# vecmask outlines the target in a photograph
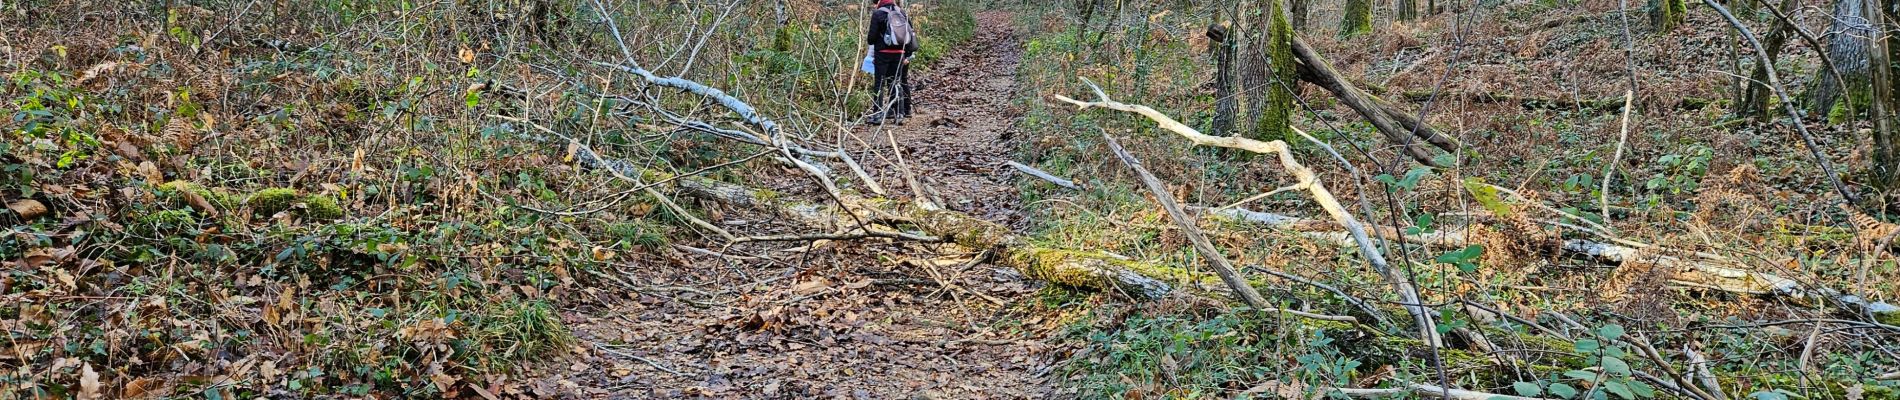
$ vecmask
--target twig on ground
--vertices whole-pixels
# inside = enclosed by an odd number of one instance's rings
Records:
[[[1397,396],[1407,394],[1451,400],[1545,400],[1540,398],[1498,394],[1440,387],[1440,386],[1418,383],[1402,383],[1403,387],[1397,388],[1373,389],[1360,389],[1338,388],[1332,390],[1350,397],[1380,397]]]
[[[1013,161],[1007,161],[1006,165],[1014,168],[1020,172],[1027,175],[1038,178],[1061,187],[1073,190],[1083,190],[1083,187],[1072,181],[1058,177],[1045,171],[1023,164]]]
[[[686,373],[664,365],[654,360],[644,357],[632,354],[628,352],[619,350],[609,345],[596,343],[594,347],[598,350],[604,352],[618,356],[637,360],[647,364],[658,370],[684,377],[689,377],[693,374]]]

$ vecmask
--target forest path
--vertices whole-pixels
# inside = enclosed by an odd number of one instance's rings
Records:
[[[1009,12],[989,11],[976,14],[977,29],[972,40],[954,49],[927,71],[914,75],[913,116],[900,125],[863,125],[854,130],[855,143],[868,145],[884,156],[865,161],[865,166],[895,197],[915,197],[905,170],[914,175],[924,197],[944,207],[1012,226],[1019,220],[1017,190],[1011,182],[1013,173],[1005,164],[1015,147],[1010,141],[1020,113],[1009,101],[1016,96],[1016,73],[1024,50]],[[902,165],[890,157],[893,142],[902,155]]]
[[[1000,267],[972,261],[967,249],[946,246],[868,241],[820,242],[794,248],[714,248],[728,255],[717,256],[687,247],[663,248],[672,264],[630,265],[618,272],[635,286],[628,292],[601,291],[584,294],[600,298],[598,304],[563,313],[577,339],[571,356],[542,365],[529,386],[583,398],[725,398],[994,399],[1046,398],[1054,395],[1049,381],[1064,350],[1040,340],[1063,326],[1027,307],[1040,284]],[[894,197],[907,198],[913,193],[892,149],[893,142],[928,197],[947,207],[1006,224],[1018,222],[1017,195],[1006,162],[1014,146],[1008,143],[1018,114],[1009,103],[1016,90],[1015,73],[1022,51],[1010,13],[985,12],[978,15],[976,36],[915,77],[915,114],[905,125],[861,126],[851,131],[849,150],[863,152],[860,161]]]

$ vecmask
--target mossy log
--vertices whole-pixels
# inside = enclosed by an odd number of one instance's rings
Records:
[[[1035,244],[1004,226],[959,212],[932,207],[923,207],[883,198],[868,198],[844,191],[837,200],[844,208],[812,204],[784,198],[772,192],[698,177],[678,177],[641,168],[625,161],[601,156],[585,146],[577,146],[576,159],[583,166],[609,170],[620,176],[641,177],[651,182],[669,182],[688,195],[739,207],[767,210],[814,228],[833,230],[862,228],[849,226],[857,221],[906,222],[933,236],[968,248],[995,251],[1000,264],[1014,269],[1029,277],[1069,286],[1124,293],[1131,297],[1148,299],[1165,297],[1177,290],[1166,278],[1179,282],[1195,282],[1201,279],[1178,268],[1148,264],[1103,252],[1054,248]]]
[[[1638,262],[1651,264],[1673,272],[1671,282],[1678,285],[1746,295],[1777,296],[1803,301],[1819,300],[1834,306],[1848,314],[1869,316],[1883,324],[1900,326],[1900,306],[1866,299],[1829,288],[1804,285],[1797,281],[1772,274],[1754,271],[1746,266],[1730,261],[1680,258],[1664,254],[1660,251],[1639,249],[1624,245],[1580,239],[1570,239],[1555,248],[1564,255],[1612,265]],[[1284,215],[1239,209],[1215,209],[1204,213],[1207,217],[1259,224],[1276,228],[1293,230],[1311,238],[1342,245],[1349,245],[1344,232],[1322,221],[1312,221]],[[1406,235],[1402,238],[1408,242],[1430,245],[1449,246],[1457,243],[1456,239],[1463,236],[1460,232],[1443,231],[1424,235]],[[1397,231],[1388,227],[1372,229],[1389,240],[1398,238]]]

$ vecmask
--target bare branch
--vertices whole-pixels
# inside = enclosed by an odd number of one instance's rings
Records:
[[[1023,164],[1012,161],[1006,161],[1007,165],[1027,175],[1038,178],[1064,188],[1072,190],[1084,190],[1081,186],[1070,180],[1061,178],[1042,170]]]
[[[1799,112],[1795,107],[1796,102],[1789,96],[1773,65],[1773,60],[1756,36],[1722,4],[1713,0],[1703,0],[1704,3],[1724,17],[1729,23],[1753,48],[1757,61],[1767,67],[1763,69],[1768,79],[1769,88],[1776,94],[1791,123],[1802,138],[1811,157],[1818,164],[1833,187],[1849,203],[1858,203],[1858,196],[1845,186],[1838,176],[1832,163],[1820,150],[1816,141],[1805,125]]]
[[[1110,148],[1122,162],[1136,173],[1142,183],[1154,197],[1156,202],[1181,229],[1183,233],[1193,244],[1200,255],[1216,273],[1242,301],[1255,309],[1272,308],[1250,283],[1238,274],[1230,261],[1226,259],[1174,200],[1172,196],[1160,181],[1143,166],[1140,161],[1130,154],[1111,136],[1104,133],[1103,137]]]
[[[1055,96],[1058,100],[1075,105],[1081,110],[1096,107],[1139,114],[1156,122],[1160,128],[1177,134],[1198,145],[1238,149],[1266,155],[1277,155],[1281,165],[1303,185],[1312,197],[1334,220],[1347,229],[1362,256],[1370,262],[1373,268],[1396,287],[1408,312],[1414,318],[1421,338],[1434,347],[1441,346],[1442,342],[1429,311],[1423,305],[1417,290],[1407,278],[1393,270],[1379,250],[1371,241],[1360,222],[1339,203],[1336,198],[1318,179],[1317,174],[1296,160],[1283,141],[1264,142],[1242,137],[1217,137],[1204,134],[1148,106],[1127,104],[1114,101],[1095,84],[1084,79],[1100,100],[1092,102],[1084,102],[1060,95]]]

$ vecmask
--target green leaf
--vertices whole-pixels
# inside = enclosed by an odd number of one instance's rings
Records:
[[[1606,340],[1613,341],[1619,338],[1625,334],[1625,329],[1619,325],[1615,324],[1610,324],[1600,327],[1598,330],[1598,335],[1603,337]]]
[[[1486,184],[1483,179],[1474,177],[1465,180],[1464,185],[1469,193],[1486,209],[1501,217],[1512,215],[1512,209],[1502,199],[1497,188]]]
[[[1512,384],[1513,388],[1520,396],[1533,397],[1540,395],[1543,391],[1541,387],[1535,383],[1518,381]]]
[[[1397,186],[1404,188],[1409,190],[1415,188],[1420,181],[1431,173],[1431,168],[1421,166],[1415,167],[1408,171],[1404,179],[1398,182]]]
[[[1564,383],[1552,383],[1548,389],[1549,393],[1558,397],[1566,399],[1574,398],[1578,393],[1577,389]]]
[[[1621,382],[1612,380],[1613,381],[1604,381],[1602,387],[1607,391],[1613,393],[1625,399],[1636,400],[1635,394],[1625,385]]]
[[[1430,232],[1433,231],[1433,226],[1435,218],[1431,213],[1421,213],[1416,219],[1415,224],[1420,233]]]
[[[1619,358],[1606,356],[1602,360],[1602,368],[1607,372],[1619,376],[1627,376],[1631,374],[1630,366],[1624,361]]]
[[[478,106],[480,102],[480,91],[469,91],[465,97],[465,102],[468,108],[474,108]]]
[[[1453,165],[1457,161],[1457,157],[1455,155],[1448,153],[1444,154],[1440,154],[1433,158],[1433,162],[1438,165]]]
[[[1644,398],[1655,398],[1656,393],[1653,387],[1645,383],[1637,381],[1632,381],[1627,384],[1633,392],[1638,396]]]
[[[1596,381],[1599,376],[1597,373],[1583,370],[1569,370],[1562,375],[1582,381],[1591,382]]]
[[[1750,394],[1750,397],[1759,400],[1788,400],[1788,396],[1779,390],[1773,391],[1758,391]]]
[[[1574,345],[1575,350],[1580,353],[1594,353],[1600,348],[1600,344],[1596,340],[1590,339],[1579,339]]]

